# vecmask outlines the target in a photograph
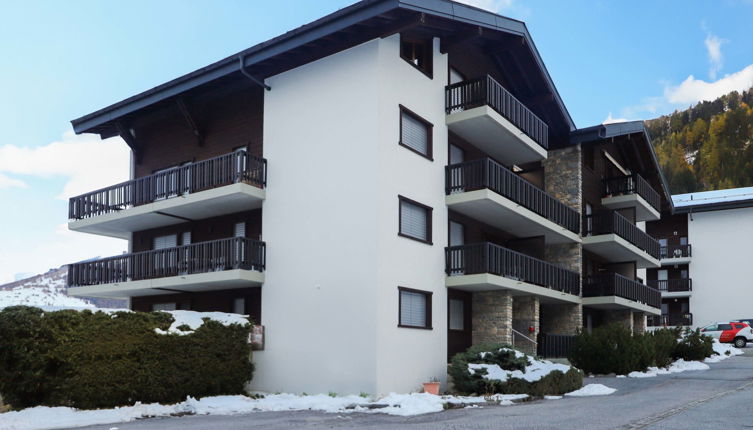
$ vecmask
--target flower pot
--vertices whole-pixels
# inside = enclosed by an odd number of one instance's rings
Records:
[[[427,382],[423,383],[424,392],[427,393],[435,395],[439,395],[440,383],[441,382]]]

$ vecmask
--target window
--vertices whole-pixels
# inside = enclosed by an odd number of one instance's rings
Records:
[[[665,238],[659,238],[658,240],[660,247],[660,258],[667,258],[668,256],[668,250],[667,246],[669,241]]]
[[[686,237],[680,237],[680,245],[685,246],[688,244],[688,238]]]
[[[177,250],[173,249],[177,247],[177,237],[176,233],[171,235],[157,236],[153,238],[152,249],[156,251],[159,250],[166,250],[164,251],[154,253],[154,268],[158,270],[167,270],[168,268],[175,267],[175,259],[177,256]]]
[[[449,83],[450,85],[454,84],[459,83],[465,80],[463,74],[456,69],[452,67],[450,67],[449,72]]]
[[[685,269],[682,269],[680,273],[680,278],[683,279],[688,279],[689,271]]]
[[[429,292],[399,287],[399,327],[431,329],[431,303],[432,293]]]
[[[449,246],[460,246],[464,245],[464,225],[460,223],[454,221],[450,221],[449,242]]]
[[[169,302],[167,303],[156,303],[152,304],[152,311],[169,311],[176,310],[178,305],[174,302]]]
[[[723,331],[732,329],[732,325],[727,323],[728,324],[719,324],[717,328],[717,330]]]
[[[233,313],[240,314],[245,314],[245,298],[240,297],[242,298],[235,298],[233,301]]]
[[[590,236],[593,232],[593,209],[591,204],[586,202],[585,206],[586,224],[586,234]]]
[[[456,299],[450,299],[448,313],[449,311],[449,329],[463,331],[464,329],[464,301]]]
[[[431,228],[432,209],[429,207],[401,196],[399,196],[399,235],[430,244],[432,243]]]
[[[403,106],[400,106],[400,140],[399,144],[424,157],[433,160],[432,135],[433,125],[420,117]]]
[[[432,38],[424,39],[414,38],[400,34],[400,54],[403,59],[432,79],[433,72],[432,57],[433,46],[432,48]]]
[[[449,163],[447,163],[451,165],[458,164],[464,162],[464,150],[456,145],[450,144],[449,147]]]
[[[711,324],[713,325],[709,325],[701,329],[701,331],[705,332],[708,331],[718,331],[718,326],[715,324]]]

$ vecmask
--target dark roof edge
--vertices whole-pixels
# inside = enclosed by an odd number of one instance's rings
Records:
[[[519,35],[524,38],[531,48],[532,53],[548,84],[563,115],[569,124],[571,130],[575,129],[574,123],[524,23],[520,21],[498,15],[481,9],[447,0],[363,0],[304,25],[199,69],[81,117],[71,120],[75,133],[85,133],[105,123],[234,72],[239,69],[239,57],[244,58],[244,67],[251,67],[256,63],[326,35],[343,29],[355,23],[399,8],[423,12],[455,21],[468,23]]]
[[[571,133],[570,143],[575,144],[638,133],[643,135],[654,165],[656,167],[664,194],[670,208],[670,213],[674,213],[675,209],[668,183],[664,175],[653,147],[649,133],[645,126],[644,121],[639,120],[637,121],[605,124],[601,124],[577,130]]]
[[[708,203],[704,204],[690,205],[675,207],[673,213],[678,214],[705,212],[734,209],[753,207],[753,199],[742,200]]]

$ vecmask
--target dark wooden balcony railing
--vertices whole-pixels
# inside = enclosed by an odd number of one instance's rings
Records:
[[[685,245],[672,245],[664,246],[660,247],[660,258],[664,259],[675,258],[686,258],[691,257],[691,253],[692,249],[690,244]]]
[[[692,313],[672,313],[670,314],[663,314],[659,316],[652,315],[648,317],[647,325],[654,327],[665,327],[688,326],[693,326],[693,317]]]
[[[575,233],[579,233],[580,225],[580,217],[579,213],[495,161],[488,158],[475,160],[446,166],[445,185],[447,195],[457,192],[477,190],[487,188],[556,223]]]
[[[602,274],[589,276],[584,279],[583,290],[583,297],[593,297],[616,296],[657,308],[661,307],[661,293],[656,289],[621,275],[614,273],[606,273]]]
[[[82,219],[122,210],[149,203],[240,182],[246,182],[261,188],[266,186],[266,160],[249,154],[244,151],[237,151],[225,155],[177,167],[71,198],[69,202],[69,219]]]
[[[574,335],[559,335],[555,334],[539,333],[537,340],[537,355],[546,358],[564,358],[568,357],[571,348],[576,336]]]
[[[448,275],[492,274],[521,281],[574,295],[580,295],[580,275],[576,272],[571,271],[546,262],[492,243],[480,243],[449,247],[445,248],[446,262],[446,271]]]
[[[636,173],[630,175],[607,178],[603,182],[603,189],[604,197],[631,194],[637,194],[649,203],[655,210],[660,210],[661,204],[660,194],[654,190],[652,186],[645,179]]]
[[[584,230],[586,236],[591,236],[605,234],[616,234],[647,253],[654,258],[658,259],[660,246],[657,240],[638,228],[638,227],[616,211],[608,211],[585,216],[584,219]]]
[[[681,292],[692,291],[692,279],[669,279],[667,280],[649,280],[647,283],[648,285],[657,289],[662,292]]]
[[[236,269],[263,271],[265,266],[265,242],[243,238],[228,238],[163,249],[133,253],[86,262],[70,264],[68,268],[68,286],[79,286],[118,283],[141,280]]]
[[[488,105],[522,131],[543,148],[548,149],[548,125],[538,117],[492,77],[487,75],[483,77],[464,81],[455,84],[447,85],[445,93],[445,103],[447,115],[459,110],[465,110]]]

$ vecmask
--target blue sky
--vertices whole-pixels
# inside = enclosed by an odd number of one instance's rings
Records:
[[[277,35],[352,3],[348,0],[276,0],[271,2],[218,0],[104,1],[77,0],[73,1],[0,1],[0,207],[0,283],[11,280],[19,273],[35,273],[79,259],[116,254],[125,249],[124,242],[66,231],[67,197],[112,184],[127,178],[128,155],[124,144],[117,139],[101,142],[94,136],[72,136],[69,121]],[[580,128],[612,119],[648,119],[753,83],[753,46],[750,31],[753,14],[753,0],[688,1],[575,1],[469,0],[465,2],[525,21],[569,111]]]

